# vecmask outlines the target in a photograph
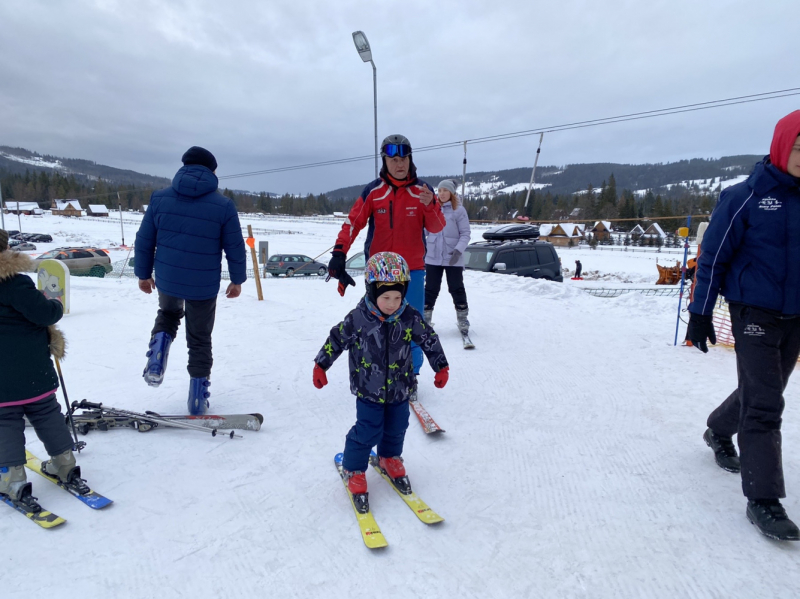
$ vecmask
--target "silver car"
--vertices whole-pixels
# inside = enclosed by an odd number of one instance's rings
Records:
[[[327,274],[327,265],[316,261],[309,257],[304,255],[292,254],[278,254],[270,257],[266,264],[264,269],[265,275],[270,274],[275,277],[283,274],[289,277],[299,275],[309,276],[314,275],[323,276]]]
[[[103,277],[113,269],[110,258],[104,250],[90,247],[79,247],[77,248],[58,248],[40,255],[33,262],[38,262],[47,259],[53,259],[61,261],[67,266],[71,274],[77,276],[88,276]]]

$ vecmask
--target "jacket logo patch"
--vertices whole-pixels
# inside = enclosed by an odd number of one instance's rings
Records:
[[[752,323],[745,326],[744,335],[760,337],[765,335],[766,331],[760,326]]]
[[[376,210],[376,213],[380,214],[384,214],[388,211],[384,208],[380,208]]]
[[[760,210],[773,211],[779,210],[782,206],[782,202],[775,198],[767,197],[761,199],[758,206]]]
[[[415,207],[408,207],[406,208],[407,212],[407,216],[414,217],[412,216],[416,216],[417,212],[417,208]]]

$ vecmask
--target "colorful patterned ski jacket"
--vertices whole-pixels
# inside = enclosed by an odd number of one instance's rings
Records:
[[[368,224],[369,228],[365,248],[366,258],[378,252],[388,251],[400,254],[407,262],[410,270],[423,270],[425,253],[424,229],[434,233],[442,231],[446,222],[436,199],[426,206],[419,200],[419,194],[423,187],[433,190],[427,183],[413,176],[407,184],[397,187],[381,177],[366,186],[351,210],[336,240],[335,249],[347,253],[361,230]]]
[[[314,361],[326,372],[343,351],[349,350],[349,363],[351,392],[358,398],[377,403],[398,403],[408,400],[410,393],[417,387],[411,352],[412,341],[421,347],[434,371],[438,372],[448,366],[442,346],[437,335],[431,326],[425,323],[420,313],[405,301],[397,312],[389,317],[384,317],[365,296],[354,309],[336,326],[332,328],[329,337]]]

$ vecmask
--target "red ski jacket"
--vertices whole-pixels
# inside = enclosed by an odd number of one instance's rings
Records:
[[[352,208],[336,240],[335,249],[347,253],[360,231],[369,223],[369,227],[365,250],[367,257],[379,252],[388,251],[400,254],[407,262],[410,270],[424,270],[425,266],[424,259],[426,250],[424,228],[433,233],[441,232],[446,222],[436,199],[426,206],[420,201],[419,196],[423,186],[433,191],[427,183],[415,178],[405,185],[398,187],[393,186],[381,177],[366,186],[361,195]]]

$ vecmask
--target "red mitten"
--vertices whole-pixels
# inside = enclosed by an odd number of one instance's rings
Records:
[[[314,385],[317,389],[321,389],[328,384],[327,377],[325,371],[318,365],[316,363],[313,372],[313,381]]]
[[[446,367],[441,370],[437,372],[434,378],[434,383],[435,387],[440,388],[445,387],[449,377],[449,367]]]

